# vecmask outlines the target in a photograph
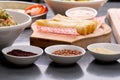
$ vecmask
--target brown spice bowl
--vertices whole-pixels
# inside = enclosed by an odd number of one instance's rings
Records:
[[[25,46],[13,46],[7,47],[2,49],[2,52],[6,59],[10,62],[14,64],[20,65],[23,66],[28,65],[33,63],[42,55],[43,51],[43,49],[39,47],[31,46],[23,45]],[[36,55],[26,56],[18,56],[18,55],[16,56],[9,54],[8,53],[14,50],[20,50],[26,52],[34,53]],[[19,52],[16,54],[21,54]]]
[[[54,62],[64,65],[69,65],[75,63],[82,58],[82,57],[86,52],[82,47],[71,45],[54,45],[50,46],[49,45],[46,49],[45,47],[45,52]],[[80,52],[81,52],[81,54],[75,55],[68,55],[66,56],[62,55],[57,55],[52,53],[58,50],[65,50],[63,49],[72,50],[76,50]],[[64,54],[64,53],[63,52],[63,54]]]

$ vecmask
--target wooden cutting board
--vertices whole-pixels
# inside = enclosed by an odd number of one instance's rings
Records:
[[[120,14],[119,16],[120,12],[120,8],[110,8],[108,11],[108,19],[113,31],[113,33],[118,44],[119,43],[120,45]]]
[[[80,46],[86,49],[87,45],[88,45],[92,43],[103,42],[110,42],[111,36],[111,29],[108,25],[104,23],[105,24],[101,24],[103,25],[97,29],[94,33],[87,35],[83,36],[83,35],[76,36],[70,35],[66,35],[51,33],[47,33],[38,31],[38,30],[35,23],[34,22],[31,26],[32,30],[33,30],[33,32],[30,37],[30,45],[42,47],[44,48],[51,45],[60,44],[70,44]]]

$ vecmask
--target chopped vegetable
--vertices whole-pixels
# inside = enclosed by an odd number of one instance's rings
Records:
[[[0,7],[0,27],[7,26],[16,25],[17,24],[12,17],[13,16],[10,16],[8,12]]]
[[[31,6],[30,6],[25,9],[25,13],[29,14],[31,16],[42,14],[48,11],[48,8],[45,6],[41,4],[36,4]]]

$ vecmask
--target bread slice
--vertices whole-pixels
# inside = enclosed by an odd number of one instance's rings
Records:
[[[50,19],[42,19],[36,20],[36,24],[40,26],[54,27],[57,28],[72,28],[76,29],[77,32],[81,35],[86,35],[91,33],[94,32],[94,31],[96,28],[98,24],[97,21],[91,20],[78,20],[63,16],[59,14],[57,14],[57,15]]]

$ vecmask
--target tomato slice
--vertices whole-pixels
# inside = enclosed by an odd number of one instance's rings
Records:
[[[41,4],[37,4],[30,6],[25,9],[25,13],[26,13],[32,16],[37,15],[44,13],[48,11],[48,8],[45,6]]]

